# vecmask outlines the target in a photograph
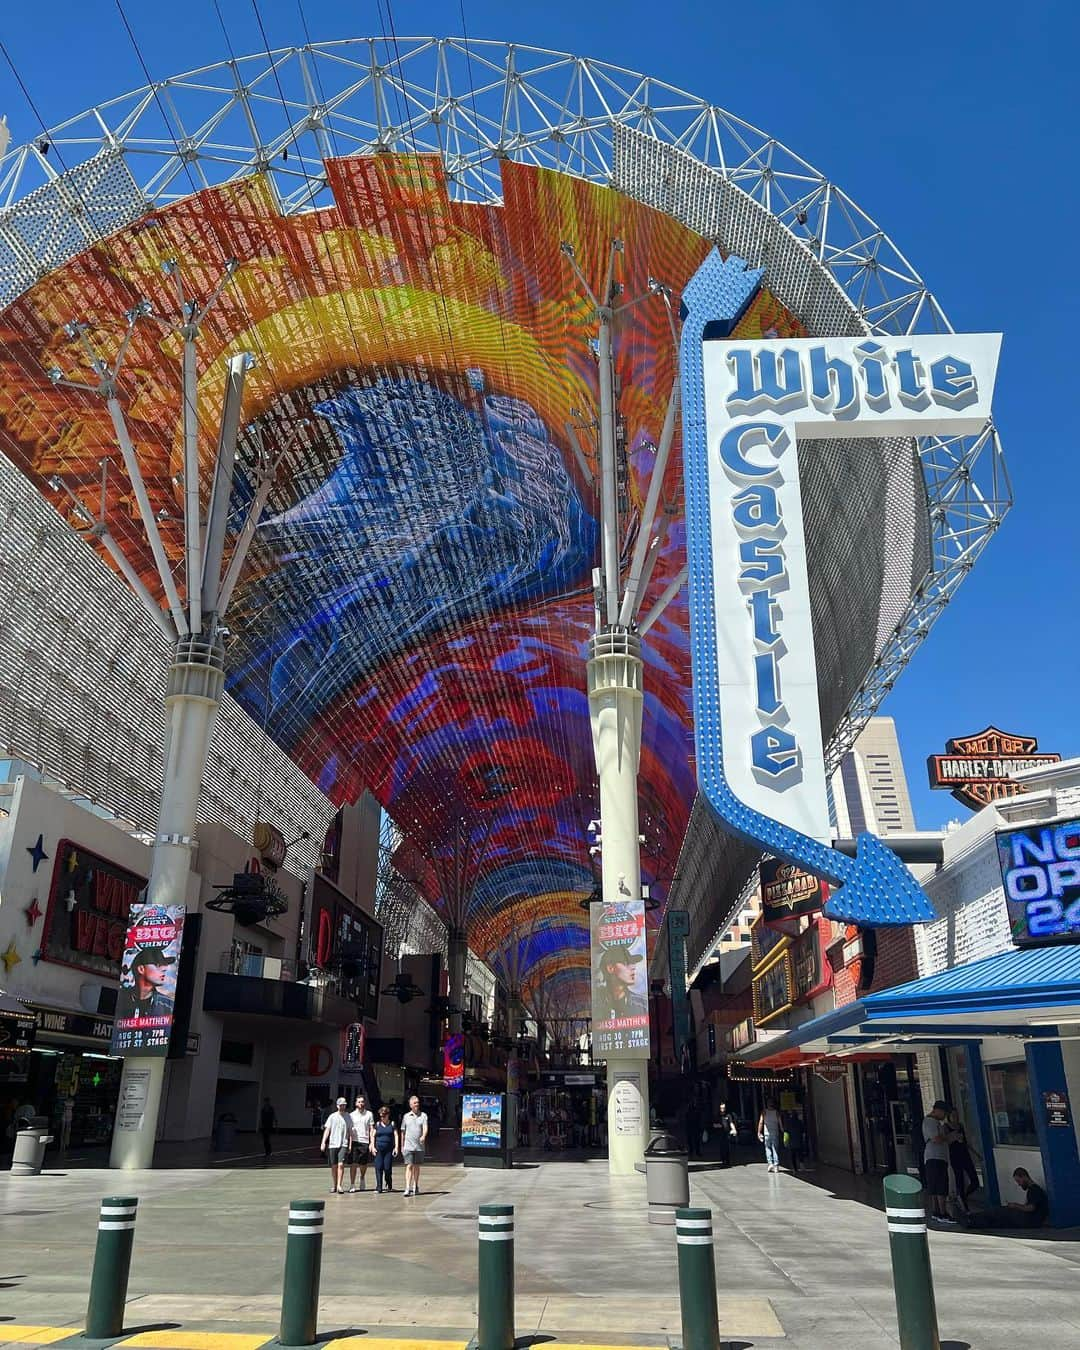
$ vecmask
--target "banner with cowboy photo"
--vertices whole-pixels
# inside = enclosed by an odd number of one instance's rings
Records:
[[[594,1061],[609,1058],[648,1058],[650,1053],[648,982],[644,903],[640,900],[595,905],[591,907],[592,1034],[592,1054]]]
[[[109,1052],[115,1055],[167,1055],[174,1017],[177,975],[186,909],[184,905],[133,904],[130,910],[122,962],[119,996]]]

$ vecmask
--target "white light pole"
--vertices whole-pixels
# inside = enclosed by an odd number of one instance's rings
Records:
[[[667,307],[675,353],[678,346],[668,289],[650,280],[649,292],[625,304],[617,304],[623,288],[613,277],[622,242],[611,243],[602,297],[596,297],[578,264],[571,244],[560,246],[581,286],[594,306],[599,331],[594,348],[598,364],[601,531],[601,563],[596,610],[596,630],[590,641],[587,678],[593,746],[599,785],[601,877],[603,904],[642,904],[637,780],[641,745],[644,669],[637,615],[666,530],[667,512],[654,535],[666,466],[674,436],[678,406],[678,379],[673,385],[634,552],[623,587],[620,553],[618,401],[613,334],[615,318],[654,294],[660,296]],[[643,1157],[648,1135],[649,1111],[648,1058],[607,1056],[607,1096],[609,1173],[614,1176],[631,1175]],[[680,587],[670,588],[649,618],[649,627]]]
[[[230,358],[207,519],[202,516],[199,474],[196,345],[201,322],[237,268],[231,259],[208,298],[200,303],[185,296],[177,264],[166,261],[162,270],[175,281],[180,317],[159,319],[145,300],[128,312],[126,331],[115,356],[107,362],[92,346],[85,323],[67,324],[68,335],[81,341],[95,382],[71,380],[57,368],[49,371],[51,381],[104,399],[167,609],[160,607],[110,529],[106,515],[108,461],[104,462],[100,513],[96,517],[58,475],[51,486],[68,494],[90,537],[100,540],[156,623],[174,645],[165,692],[166,725],[162,792],[145,899],[148,904],[186,904],[197,810],[214,721],[225,687],[222,621],[284,449],[268,452],[261,446],[255,467],[256,489],[222,575],[245,378],[254,359],[246,353]],[[181,425],[184,449],[184,595],[179,589],[153,511],[121,401],[120,374],[137,325],[147,321],[183,338]],[[142,1169],[152,1166],[166,1056],[131,1055],[125,1058],[110,1161],[113,1168]]]

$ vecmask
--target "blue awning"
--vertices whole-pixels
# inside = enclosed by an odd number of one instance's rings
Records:
[[[763,1064],[775,1059],[790,1063],[797,1052],[809,1059],[821,1054],[848,1054],[887,1047],[901,1052],[905,1045],[1012,1035],[1031,1039],[1055,1036],[1055,1020],[1080,1020],[1080,944],[1013,950],[882,991],[809,1021],[781,1035],[753,1044],[740,1057]]]

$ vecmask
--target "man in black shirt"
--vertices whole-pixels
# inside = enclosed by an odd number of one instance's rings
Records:
[[[1045,1224],[1048,1214],[1048,1200],[1045,1190],[1034,1181],[1026,1169],[1019,1167],[1014,1170],[1013,1178],[1024,1194],[1023,1202],[1010,1202],[1003,1206],[974,1214],[966,1221],[970,1226],[984,1228],[1037,1228]]]

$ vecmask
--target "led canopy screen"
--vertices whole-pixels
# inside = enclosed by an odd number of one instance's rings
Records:
[[[570,175],[505,162],[500,206],[450,201],[440,158],[386,154],[328,161],[326,202],[308,213],[281,216],[266,177],[254,175],[159,208],[48,274],[0,314],[0,447],[47,494],[54,475],[82,502],[103,502],[109,529],[144,582],[163,599],[104,399],[49,381],[50,367],[85,383],[89,349],[112,361],[124,336],[124,314],[143,303],[160,317],[176,311],[178,274],[187,297],[208,297],[230,258],[239,264],[202,326],[198,347],[198,406],[205,515],[228,357],[250,351],[229,532],[235,541],[254,491],[260,454],[280,459],[274,485],[229,613],[228,690],[335,803],[351,802],[370,789],[402,832],[397,865],[485,956],[520,965],[522,997],[541,987],[568,1013],[589,1009],[589,930],[580,902],[594,887],[586,824],[598,814],[585,682],[599,518],[593,309],[559,247],[568,242],[594,287],[601,287],[611,239],[622,239],[617,276],[627,298],[648,294],[650,277],[670,285],[674,306],[711,244],[665,213]],[[857,442],[839,456],[823,444],[801,468],[826,735],[869,666],[885,621],[882,521],[910,447],[882,453]],[[696,793],[685,590],[647,634],[640,788],[643,878],[664,909]],[[125,356],[118,395],[180,595],[184,572],[178,337],[150,319],[137,325]],[[624,427],[623,562],[628,564],[675,374],[675,353],[664,303],[653,295],[618,321],[615,347]],[[645,613],[684,567],[686,557],[681,452],[677,436],[661,497],[656,558],[642,607]],[[749,339],[806,335],[798,320],[761,287],[731,336]],[[891,605],[905,605],[922,572],[917,560],[901,580]],[[66,492],[49,496],[77,530],[88,525]],[[917,549],[925,533],[917,499],[905,507]]]

